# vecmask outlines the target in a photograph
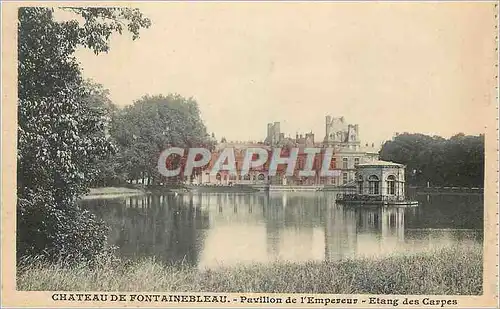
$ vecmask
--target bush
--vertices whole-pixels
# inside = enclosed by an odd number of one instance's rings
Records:
[[[31,194],[28,198],[19,199],[17,210],[17,260],[21,263],[28,256],[36,256],[45,261],[67,264],[84,263],[94,264],[99,256],[107,251],[112,251],[114,248],[108,248],[106,243],[108,230],[103,221],[99,220],[90,212],[82,209],[75,203],[69,203],[65,205],[56,204],[50,195]]]

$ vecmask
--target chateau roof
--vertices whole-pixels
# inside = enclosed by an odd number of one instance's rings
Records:
[[[404,165],[388,161],[377,160],[377,161],[370,162],[358,164],[357,166],[360,167],[400,167],[404,167]]]

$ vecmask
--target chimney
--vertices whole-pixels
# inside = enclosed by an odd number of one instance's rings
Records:
[[[325,139],[327,140],[329,139],[330,131],[331,120],[331,116],[327,115],[325,118]]]

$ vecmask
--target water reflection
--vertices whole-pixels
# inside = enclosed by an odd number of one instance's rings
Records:
[[[424,251],[430,248],[451,245],[468,245],[481,241],[482,217],[482,198],[419,196],[420,208],[389,208],[385,207],[355,208],[335,204],[333,193],[298,193],[284,192],[280,193],[236,194],[232,193],[224,194],[153,195],[121,199],[84,201],[85,207],[90,208],[111,225],[110,242],[118,245],[123,256],[131,258],[150,256],[167,263],[181,262],[200,267],[212,267],[223,265],[281,260],[300,261],[325,260],[404,253],[411,251]]]

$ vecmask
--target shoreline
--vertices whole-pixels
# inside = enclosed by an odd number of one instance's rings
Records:
[[[483,253],[482,246],[476,245],[471,247],[451,247],[400,256],[392,256],[376,259],[347,259],[338,261],[276,262],[268,264],[256,263],[247,265],[223,267],[205,270],[198,269],[194,266],[182,265],[177,267],[164,265],[151,258],[130,262],[105,262],[93,269],[86,266],[67,268],[52,264],[34,264],[18,268],[17,274],[17,289],[27,291],[42,291],[55,290],[74,291],[83,290],[106,291],[191,292],[304,293],[352,294],[403,294],[466,295],[480,295],[482,291],[483,267]]]
[[[351,190],[342,187],[307,185],[298,186],[296,185],[273,185],[269,186],[269,190],[264,190],[258,186],[246,185],[240,185],[230,186],[224,185],[198,186],[186,185],[188,186],[164,187],[160,186],[139,188],[121,187],[107,187],[91,188],[88,194],[82,196],[81,200],[103,199],[107,199],[124,197],[139,196],[156,193],[248,193],[271,192],[346,192]],[[463,194],[483,195],[482,189],[472,191],[446,190],[435,190],[431,191],[426,188],[416,188],[410,187],[411,190],[416,190],[416,195],[437,195],[441,194],[450,195],[465,195]]]
[[[85,200],[111,198],[127,197],[132,196],[139,196],[148,194],[148,192],[144,190],[124,187],[101,187],[97,188],[91,188],[89,193],[84,196],[80,199]]]

